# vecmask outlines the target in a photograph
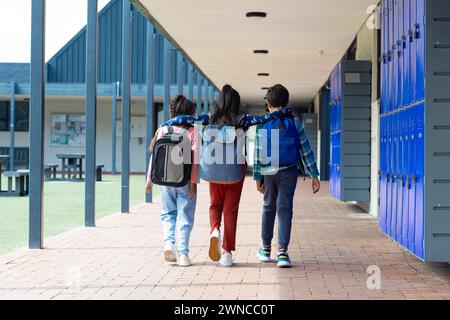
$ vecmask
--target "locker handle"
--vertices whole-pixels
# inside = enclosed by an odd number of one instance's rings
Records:
[[[414,26],[415,27],[414,32],[414,37],[415,39],[419,39],[420,37],[420,25],[417,23],[415,23]]]
[[[414,36],[415,34],[413,29],[410,29],[408,32],[409,42],[412,43],[414,39]]]
[[[396,47],[397,51],[396,49],[396,54],[398,58],[401,56],[401,49],[403,45],[402,46],[402,42],[403,41],[399,40],[398,39]]]
[[[389,49],[387,57],[389,62],[393,61],[392,60],[392,51],[390,50]]]
[[[418,176],[414,175],[412,177],[412,181],[415,185],[417,182],[417,177]]]
[[[405,49],[406,49],[407,45],[407,40],[408,40],[406,35],[403,35],[402,38],[402,43],[403,41],[402,48]]]
[[[387,59],[387,54],[383,54],[382,59],[383,64],[386,64],[388,60]]]

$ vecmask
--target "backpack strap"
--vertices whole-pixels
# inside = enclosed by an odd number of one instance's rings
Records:
[[[174,132],[173,126],[169,126],[167,127],[168,131],[168,134],[173,134]]]

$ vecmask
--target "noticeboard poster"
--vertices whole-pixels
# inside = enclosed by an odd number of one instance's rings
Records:
[[[85,129],[86,124],[84,115],[68,114],[52,114],[51,140],[51,144],[54,146],[85,147],[85,140],[86,136]]]

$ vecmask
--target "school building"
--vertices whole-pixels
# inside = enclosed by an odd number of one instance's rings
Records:
[[[85,152],[89,146],[95,146],[96,162],[105,164],[106,172],[145,173],[148,140],[155,128],[168,117],[168,98],[182,92],[196,102],[199,113],[208,111],[223,84],[229,83],[241,93],[245,113],[264,113],[264,98],[266,89],[276,83],[282,83],[291,91],[291,105],[302,118],[317,155],[322,180],[330,182],[330,193],[339,200],[357,203],[380,221],[380,227],[387,236],[424,261],[450,262],[450,176],[448,168],[450,161],[450,69],[449,2],[445,0],[411,0],[287,1],[264,4],[254,1],[234,6],[227,1],[216,1],[112,0],[98,15],[98,37],[89,30],[97,27],[95,22],[82,30],[53,57],[46,61],[44,73],[36,72],[40,55],[34,51],[35,65],[25,64],[0,64],[0,149],[10,153],[16,148],[16,161],[20,162],[33,142],[30,138],[30,125],[39,109],[30,108],[30,99],[39,102],[39,79],[45,80],[45,109],[42,128],[43,158],[37,164],[57,163],[56,154]],[[86,103],[97,97],[97,118],[85,113]],[[96,121],[96,143],[90,141],[87,127]],[[39,14],[43,1],[34,0],[36,13],[35,28],[39,28]],[[98,59],[89,54],[89,44],[97,43]],[[128,158],[121,155],[129,151],[129,171],[122,172]],[[99,73],[89,72],[89,65],[96,67]]]

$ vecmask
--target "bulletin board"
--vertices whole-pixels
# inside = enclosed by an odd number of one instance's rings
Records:
[[[86,130],[86,126],[85,115],[73,114],[52,114],[51,123],[51,146],[85,147]]]

